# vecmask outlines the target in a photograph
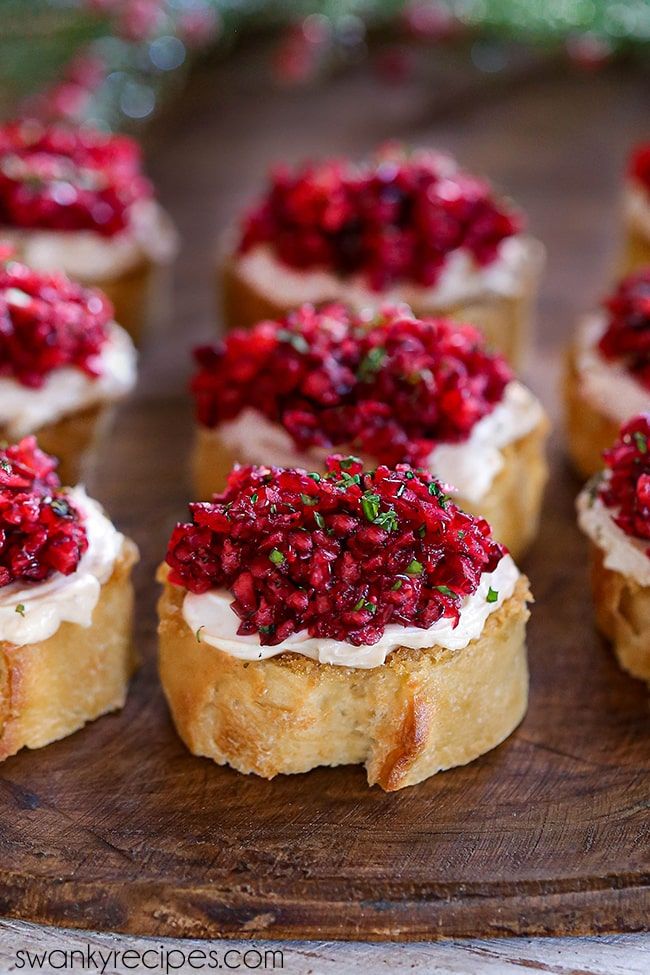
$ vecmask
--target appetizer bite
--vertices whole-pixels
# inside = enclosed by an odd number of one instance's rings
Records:
[[[632,418],[621,430],[619,438],[604,454],[605,470],[591,481],[578,497],[577,505],[579,525],[591,541],[592,586],[598,627],[612,643],[620,665],[633,676],[650,682],[650,412]]]
[[[133,593],[129,575],[138,555],[135,545],[115,529],[97,502],[88,497],[82,487],[62,488],[55,470],[57,461],[39,450],[33,436],[0,450],[0,683],[0,761],[24,748],[38,748],[68,735],[99,716],[123,706],[134,661],[131,640]]]
[[[628,271],[650,264],[650,141],[638,145],[631,154],[624,189],[624,218],[626,237],[623,270]]]
[[[340,304],[317,309],[307,304],[279,321],[263,321],[249,330],[232,331],[222,343],[197,349],[198,370],[192,382],[198,423],[195,452],[195,480],[198,497],[207,498],[223,488],[233,462],[303,467],[323,472],[326,456],[334,449],[360,455],[368,465],[407,463],[430,470],[435,476],[458,491],[458,504],[488,519],[496,537],[517,556],[535,536],[547,470],[544,452],[549,423],[537,398],[515,378],[503,357],[487,351],[483,336],[472,327],[443,319],[417,320],[406,306],[386,307],[374,317],[354,314]]]
[[[430,475],[407,465],[366,471],[355,457],[329,457],[324,474],[277,467],[235,467],[224,493],[211,502],[190,504],[191,522],[175,526],[159,577],[165,588],[159,604],[160,675],[177,730],[191,752],[269,779],[279,773],[300,773],[321,765],[365,763],[369,782],[390,791],[420,782],[438,771],[471,761],[504,740],[520,722],[526,710],[528,681],[525,642],[528,584],[485,521],[462,512]]]
[[[11,442],[31,433],[36,433],[42,448],[60,458],[60,475],[65,483],[77,483],[84,459],[106,425],[113,405],[131,391],[136,381],[136,354],[130,336],[114,321],[112,305],[101,292],[74,283],[63,274],[38,272],[15,259],[6,251],[0,254],[0,438]]]
[[[650,265],[622,279],[612,294],[604,301],[602,310],[587,317],[581,323],[569,354],[565,382],[568,446],[574,465],[583,477],[589,478],[602,468],[602,452],[616,440],[621,424],[636,414],[650,409]]]
[[[114,305],[117,319],[137,341],[148,315],[156,269],[173,259],[177,237],[169,219],[154,198],[150,181],[143,175],[140,148],[126,136],[113,136],[85,127],[73,128],[26,119],[0,125],[0,237],[10,240],[26,263],[41,271],[63,271],[84,284],[101,287]]]
[[[341,160],[274,174],[263,199],[243,218],[223,267],[222,285],[226,325],[246,328],[263,318],[277,318],[299,304],[342,301],[358,311],[378,308],[387,301],[406,301],[419,317],[446,316],[473,323],[483,331],[491,344],[517,365],[525,346],[543,258],[543,246],[522,232],[523,217],[507,202],[496,199],[487,183],[461,171],[450,157],[433,151],[399,152],[394,149],[361,166]]]

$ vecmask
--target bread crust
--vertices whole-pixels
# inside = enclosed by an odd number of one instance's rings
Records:
[[[136,345],[141,345],[150,315],[154,291],[160,268],[147,258],[143,257],[132,267],[112,278],[103,278],[97,281],[90,278],[80,278],[85,285],[99,288],[107,295],[114,307],[114,318],[130,335]]]
[[[74,485],[83,479],[82,474],[93,450],[96,448],[106,428],[110,425],[114,410],[112,404],[98,404],[63,417],[34,431],[41,449],[59,459],[57,471],[63,485]],[[0,426],[0,440],[12,440],[7,431]]]
[[[633,676],[650,683],[650,588],[641,586],[632,578],[605,567],[602,549],[591,542],[591,579],[597,625],[600,630],[611,642],[620,666]]]
[[[622,276],[650,265],[650,238],[642,234],[637,230],[628,226],[627,235],[621,265],[621,276]]]
[[[497,475],[488,493],[475,505],[458,496],[453,497],[461,507],[473,514],[485,517],[491,524],[494,536],[509,548],[515,558],[519,558],[534,539],[538,531],[543,492],[548,479],[548,467],[545,455],[545,446],[550,427],[548,419],[544,416],[540,423],[526,435],[503,448],[504,465]],[[196,430],[193,457],[193,470],[195,493],[200,500],[207,500],[215,493],[224,489],[228,475],[238,457],[219,437],[218,429],[200,427]],[[268,457],[258,457],[257,463],[268,463]]]
[[[544,256],[543,244],[529,237],[530,258],[517,295],[506,296],[488,292],[470,301],[446,305],[412,302],[411,307],[417,317],[449,317],[455,320],[473,324],[485,334],[489,344],[504,355],[513,366],[520,368],[525,358],[530,341],[534,309]],[[224,261],[218,276],[218,289],[226,328],[251,327],[258,321],[269,318],[278,319],[291,310],[291,306],[257,289],[239,273],[237,256],[230,254]],[[377,302],[383,302],[380,295]]]
[[[138,557],[137,547],[126,538],[110,578],[103,586],[89,628],[64,621],[50,639],[22,646],[0,641],[0,762],[23,748],[39,748],[73,733],[89,721],[124,706],[129,679],[137,663],[132,643],[133,589],[130,579],[131,569]]]
[[[421,781],[441,770],[468,763],[503,741],[521,721],[527,708],[528,675],[525,644],[525,626],[528,615],[528,581],[522,576],[512,597],[488,618],[481,636],[461,651],[451,652],[438,647],[415,651],[401,647],[390,654],[383,666],[366,670],[323,664],[290,652],[263,661],[245,662],[197,640],[182,618],[182,606],[185,590],[169,584],[165,565],[157,574],[164,587],[159,604],[159,667],[161,680],[177,731],[191,752],[246,773],[253,773],[269,779],[278,774],[302,773],[320,765],[365,764],[369,785],[377,784],[390,792]]]
[[[603,466],[602,452],[612,445],[618,436],[620,424],[616,421],[600,412],[582,395],[576,363],[576,347],[570,347],[566,357],[563,378],[563,395],[565,406],[565,420],[568,451],[573,464],[579,474],[586,480],[601,470]]]

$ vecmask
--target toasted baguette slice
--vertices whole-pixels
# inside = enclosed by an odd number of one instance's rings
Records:
[[[24,748],[39,748],[75,732],[87,722],[124,705],[128,682],[136,663],[132,641],[133,589],[130,579],[131,569],[137,559],[137,547],[126,538],[110,579],[103,585],[90,628],[64,621],[50,639],[22,646],[0,641],[0,761]]]
[[[537,534],[543,493],[548,477],[548,467],[545,455],[545,446],[549,430],[549,420],[545,417],[531,432],[503,448],[504,464],[488,492],[479,503],[470,503],[457,494],[453,499],[468,512],[485,517],[491,524],[494,537],[507,546],[516,559],[522,555]],[[236,461],[243,460],[220,440],[218,429],[199,427],[196,433],[193,457],[193,468],[195,495],[204,501],[225,488],[227,477]],[[256,457],[255,463],[273,463],[268,457]],[[346,453],[346,448],[341,448],[340,452]]]
[[[581,393],[579,377],[576,367],[575,350],[570,348],[566,361],[563,380],[563,393],[565,405],[567,444],[570,457],[578,473],[586,480],[601,470],[603,466],[602,452],[614,443],[619,433],[620,423],[600,412]]]
[[[641,586],[633,579],[604,566],[602,549],[591,542],[591,579],[597,625],[601,631],[611,642],[620,666],[633,676],[650,683],[650,588]]]
[[[444,769],[465,764],[502,742],[522,720],[527,706],[528,680],[525,640],[529,593],[527,579],[521,578],[512,597],[488,618],[482,634],[464,649],[454,653],[434,646],[423,650],[397,649],[377,668],[366,670],[323,664],[290,652],[257,662],[244,662],[201,641],[189,629],[181,613],[185,590],[169,584],[165,565],[157,576],[165,587],[159,603],[159,664],[161,680],[179,736],[193,753],[269,779],[278,774],[302,773],[320,765],[365,764],[370,786],[376,783],[389,792],[417,783]]]
[[[417,318],[446,317],[475,325],[485,334],[490,345],[505,356],[516,369],[521,366],[528,348],[539,281],[544,262],[544,248],[538,241],[528,238],[529,257],[519,292],[511,297],[489,292],[465,302],[450,304],[436,304],[409,298],[409,304]],[[281,318],[291,310],[292,305],[265,287],[258,288],[240,273],[236,256],[228,256],[220,269],[218,282],[224,322],[227,328],[251,327],[260,320]],[[386,302],[387,295],[377,294],[377,307]],[[336,300],[336,294],[332,294],[331,300]]]

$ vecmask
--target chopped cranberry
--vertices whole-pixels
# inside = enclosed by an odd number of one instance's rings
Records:
[[[74,129],[60,125],[46,126],[34,120],[20,120],[0,125],[0,225],[22,228],[70,231],[92,230],[106,237],[112,236],[128,227],[132,203],[151,194],[151,185],[142,173],[140,149],[135,141],[125,136],[113,136],[84,127]]]
[[[604,305],[609,314],[608,326],[599,343],[599,349],[606,358],[621,360],[627,368],[641,384],[650,390],[650,266],[626,276],[620,283],[616,291],[604,301]]]
[[[35,437],[31,436],[23,439],[20,443],[0,449],[0,588],[14,582],[41,582],[56,572],[68,575],[75,571],[83,554],[88,546],[86,531],[79,512],[62,489],[55,471],[57,461],[37,448]]]
[[[615,509],[614,521],[627,535],[650,541],[650,412],[635,417],[622,427],[618,440],[604,454],[607,474],[599,486],[599,495],[607,507]]]
[[[109,334],[108,327],[113,311],[110,303],[101,291],[82,287],[60,273],[39,273],[12,259],[3,262],[0,254],[0,376],[10,376],[31,387],[40,387],[51,372],[64,366],[75,366],[93,377],[98,375],[98,355]]]
[[[292,634],[306,629],[311,636],[367,645],[377,642],[390,622],[425,629],[443,617],[458,623],[463,598],[476,592],[482,573],[493,571],[506,550],[491,538],[488,522],[462,512],[428,474],[405,465],[365,472],[358,458],[329,457],[324,476],[302,470],[261,467],[234,467],[226,491],[211,502],[190,504],[192,522],[175,526],[166,555],[171,582],[199,594],[215,588],[227,589],[234,597],[232,608],[241,621],[238,632],[243,635],[259,633],[262,645],[276,645]]]
[[[403,280],[429,287],[436,283],[447,255],[460,247],[470,252],[479,265],[487,265],[496,258],[500,242],[522,229],[521,215],[495,200],[488,184],[452,167],[449,160],[433,152],[409,155],[393,152],[390,157],[382,156],[362,168],[343,161],[329,161],[316,166],[308,165],[294,173],[282,168],[272,174],[267,195],[244,219],[240,250],[243,254],[259,244],[269,244],[283,263],[298,269],[324,267],[343,277],[362,273],[371,288],[379,292]]]
[[[440,319],[416,320],[405,306],[387,307],[372,322],[335,304],[318,310],[306,304],[280,322],[263,321],[251,330],[231,332],[223,344],[198,348],[194,354],[200,367],[192,382],[199,422],[211,428],[238,415],[244,408],[253,408],[285,428],[299,448],[345,446],[389,465],[405,462],[423,466],[436,443],[462,441],[468,437],[475,423],[494,409],[512,375],[503,358],[486,350],[484,338],[472,327]]]
[[[629,162],[628,171],[631,178],[641,184],[646,190],[650,190],[650,141],[637,145],[631,154]]]

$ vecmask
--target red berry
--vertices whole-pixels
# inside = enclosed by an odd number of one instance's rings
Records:
[[[621,281],[616,291],[604,301],[604,305],[609,315],[607,329],[599,341],[599,349],[606,358],[621,360],[640,383],[650,390],[650,266],[627,276]]]
[[[522,224],[521,216],[495,200],[488,184],[458,171],[449,173],[438,155],[418,153],[412,157],[393,153],[361,168],[345,162],[329,161],[317,166],[306,165],[294,174],[284,168],[273,173],[265,199],[245,217],[240,247],[242,254],[261,243],[271,245],[282,262],[298,269],[324,267],[342,276],[364,273],[369,286],[378,292],[402,280],[428,287],[435,284],[448,253],[457,248],[467,248],[481,266],[494,261],[500,241],[520,231]]]
[[[194,354],[200,367],[192,382],[199,422],[210,428],[235,417],[246,408],[253,408],[288,431],[299,449],[314,446],[351,448],[386,464],[406,463],[424,464],[436,443],[465,441],[476,422],[489,413],[500,400],[512,374],[503,358],[486,350],[484,338],[472,327],[441,319],[417,320],[403,307],[388,307],[372,322],[335,304],[318,311],[306,304],[279,322],[262,322],[249,331],[233,331],[221,345],[198,348]]]
[[[598,491],[606,507],[616,509],[613,519],[626,534],[641,539],[650,539],[650,412],[635,417],[622,427],[618,440],[603,454],[608,474],[603,480]]]
[[[259,633],[261,644],[276,645],[293,633],[306,629],[311,636],[347,641],[355,645],[376,643],[389,623],[427,628],[442,617],[458,622],[462,599],[476,592],[482,573],[494,571],[505,550],[491,538],[488,523],[462,512],[427,474],[404,465],[365,472],[357,458],[329,457],[327,475],[311,475],[302,470],[256,467],[234,468],[225,492],[206,504],[190,504],[192,522],[175,526],[167,552],[171,582],[198,594],[221,587],[234,595],[233,610],[240,619],[239,634]]]
[[[112,136],[85,128],[73,128],[61,125],[46,126],[34,120],[21,120],[0,125],[0,226],[61,230],[92,230],[108,238],[128,227],[130,208],[135,201],[151,195],[151,186],[142,173],[140,150],[136,142],[126,136]]]
[[[628,173],[631,178],[639,182],[648,190],[650,190],[650,142],[638,144],[631,154],[628,165]]]
[[[108,324],[112,318],[112,306],[102,292],[77,285],[61,273],[39,273],[12,259],[3,260],[0,254],[0,376],[13,376],[26,386],[40,387],[50,372],[65,366],[74,366],[93,376],[97,376],[97,357],[108,337]]]
[[[20,443],[0,449],[0,587],[15,582],[41,582],[56,572],[68,575],[75,571],[83,554],[89,548],[86,531],[79,513],[60,486],[59,480],[55,472],[56,460],[38,449],[34,436],[23,439]]]

